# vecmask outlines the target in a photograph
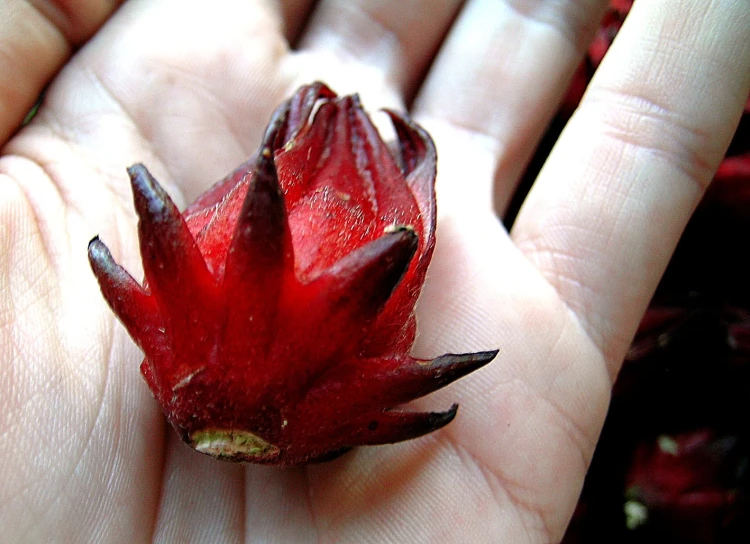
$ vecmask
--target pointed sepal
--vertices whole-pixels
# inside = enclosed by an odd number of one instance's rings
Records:
[[[354,317],[369,317],[377,313],[401,280],[409,265],[418,245],[417,234],[408,226],[395,226],[379,238],[355,250],[337,262],[317,278],[310,286],[322,293],[332,313],[343,312]]]
[[[446,354],[431,360],[417,359],[405,354],[401,354],[375,359],[362,359],[337,366],[319,379],[318,385],[309,391],[305,410],[313,413],[325,414],[330,410],[337,410],[344,406],[353,412],[387,409],[409,402],[438,390],[482,367],[492,361],[498,352],[495,350],[483,352],[462,354]],[[334,396],[337,400],[337,407],[328,408],[330,403],[324,399]]]
[[[166,192],[143,165],[138,164],[128,168],[134,197],[135,208],[139,218],[138,230],[146,282],[157,300],[175,350],[181,353],[191,353],[190,359],[200,359],[199,355],[210,349],[212,342],[211,331],[207,330],[206,324],[215,321],[211,318],[216,314],[217,290],[215,281],[205,262],[195,241],[178,209]],[[174,358],[179,361],[188,360],[178,355]]]
[[[252,175],[229,249],[224,274],[223,287],[227,317],[222,350],[226,353],[244,354],[248,358],[263,356],[277,329],[276,317],[282,285],[294,282],[294,261],[291,236],[287,218],[283,194],[277,176],[271,147],[275,134],[269,133],[261,149],[257,163]]]
[[[458,404],[453,404],[448,410],[441,412],[416,412],[386,411],[373,413],[358,417],[334,429],[335,434],[327,438],[327,442],[336,449],[366,445],[377,445],[390,444],[412,439],[431,433],[447,425],[455,418],[458,408]]]
[[[105,299],[135,341],[147,355],[155,356],[164,349],[166,340],[163,334],[163,323],[155,299],[121,266],[115,262],[108,248],[97,236],[89,242],[88,255],[90,265]]]
[[[458,404],[453,404],[448,410],[441,412],[410,412],[388,411],[378,414],[370,418],[365,429],[359,435],[360,440],[357,445],[377,445],[394,443],[419,437],[435,431],[449,424],[456,416],[458,409]]]
[[[302,314],[306,316],[309,323],[322,328],[320,334],[310,333],[316,340],[317,360],[326,360],[335,353],[340,356],[359,343],[376,317],[403,277],[418,246],[418,240],[414,231],[407,227],[393,227],[384,235],[346,255],[306,286],[305,308]],[[332,330],[338,331],[335,337],[324,332]]]

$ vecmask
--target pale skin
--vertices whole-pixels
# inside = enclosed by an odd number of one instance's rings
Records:
[[[6,0],[0,8],[0,133],[3,142],[0,175],[0,529],[9,542],[552,543],[560,540],[572,513],[607,410],[611,387],[634,331],[680,235],[726,149],[750,89],[750,4],[744,0],[651,0],[638,2],[581,104],[532,189],[511,232],[499,221],[526,161],[552,115],[606,3],[601,0],[289,1],[281,9],[272,1],[128,1],[112,14],[115,1],[58,2]],[[99,233],[118,261],[140,276],[134,213],[124,167],[144,161],[182,206],[255,151],[271,110],[301,83],[321,79],[340,93],[359,91],[367,108],[405,108],[432,133],[438,147],[438,246],[419,307],[418,356],[500,348],[496,362],[418,403],[419,409],[444,410],[455,400],[461,407],[453,424],[425,438],[393,446],[360,448],[329,464],[290,469],[233,465],[201,456],[178,442],[139,374],[140,354],[103,301],[86,259],[87,241]],[[13,132],[47,82],[46,102],[29,127]]]

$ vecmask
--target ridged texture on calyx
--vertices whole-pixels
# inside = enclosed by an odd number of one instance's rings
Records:
[[[408,356],[415,336],[414,309],[435,243],[435,150],[427,133],[405,117],[389,112],[398,140],[387,147],[355,96],[338,97],[322,83],[302,88],[275,111],[257,155],[201,196],[182,214],[142,164],[128,168],[133,190],[145,276],[142,286],[114,261],[107,248],[97,237],[89,245],[89,259],[107,301],[145,354],[140,370],[171,423],[186,442],[202,452],[223,459],[274,464],[299,464],[330,459],[355,446],[392,443],[424,435],[449,423],[457,413],[455,405],[445,412],[425,413],[398,410],[398,406],[436,390],[491,361],[496,352],[441,356],[433,360],[419,360]]]

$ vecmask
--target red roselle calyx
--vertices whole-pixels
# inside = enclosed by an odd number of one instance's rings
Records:
[[[129,168],[139,229],[145,279],[142,286],[114,261],[105,244],[96,237],[89,245],[89,260],[107,301],[145,355],[140,369],[159,404],[183,440],[200,452],[222,459],[282,465],[300,464],[331,459],[355,446],[393,443],[424,435],[447,425],[456,415],[457,405],[443,412],[423,413],[397,410],[398,406],[436,390],[490,362],[496,351],[444,356],[424,361],[408,355],[415,337],[414,307],[433,251],[435,227],[435,150],[428,133],[405,117],[389,111],[397,138],[392,146],[385,145],[355,96],[338,97],[322,83],[303,87],[275,111],[257,155],[202,196],[181,214],[164,190],[141,164]]]

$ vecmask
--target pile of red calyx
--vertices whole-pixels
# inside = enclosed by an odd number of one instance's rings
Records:
[[[621,544],[744,544],[750,542],[750,318],[750,269],[746,255],[750,238],[750,100],[728,152],[704,198],[687,227],[632,344],[614,388],[610,410],[579,503],[563,544],[598,544],[606,541]],[[528,188],[583,94],[585,88],[631,8],[633,0],[613,0],[575,77],[560,111],[526,173],[524,186]],[[515,210],[526,194],[521,190],[515,200]]]
[[[145,278],[141,285],[116,262],[98,237],[89,244],[89,259],[106,300],[145,355],[140,370],[159,404],[182,439],[196,450],[220,459],[276,465],[295,465],[332,459],[356,446],[392,443],[415,438],[443,427],[456,416],[456,405],[443,412],[426,413],[401,410],[399,406],[432,392],[490,362],[497,351],[441,356],[429,361],[409,356],[416,330],[414,310],[435,244],[435,149],[427,132],[404,116],[388,111],[397,139],[390,145],[385,144],[355,96],[339,97],[324,85],[319,83],[302,87],[274,113],[257,154],[181,212],[142,164],[129,167]]]

